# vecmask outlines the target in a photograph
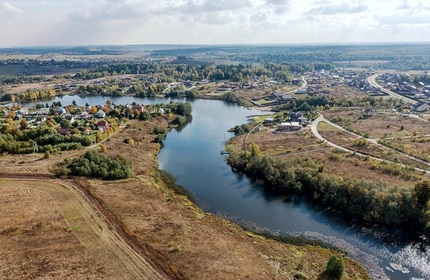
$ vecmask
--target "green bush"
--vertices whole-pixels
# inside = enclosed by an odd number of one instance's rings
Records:
[[[331,256],[328,262],[326,267],[326,271],[325,271],[327,275],[333,277],[333,279],[341,279],[342,276],[344,271],[344,264],[342,260],[337,256],[333,255],[334,256]]]
[[[87,151],[83,157],[78,158],[74,159],[67,167],[71,175],[82,176],[86,177],[101,178],[107,180],[112,180],[123,179],[132,177],[134,173],[133,168],[131,161],[127,160],[122,156],[109,157],[101,154],[95,151]]]

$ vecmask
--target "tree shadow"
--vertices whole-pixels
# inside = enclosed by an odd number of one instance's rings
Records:
[[[340,278],[337,278],[329,274],[325,271],[323,272],[318,276],[317,280],[337,280]]]

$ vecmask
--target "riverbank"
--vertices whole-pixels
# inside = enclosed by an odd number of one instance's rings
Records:
[[[317,279],[323,271],[329,257],[337,252],[313,246],[297,246],[283,243],[254,234],[224,219],[204,212],[188,199],[186,195],[176,191],[164,182],[158,171],[156,156],[159,150],[158,144],[152,143],[151,126],[163,124],[161,120],[157,123],[134,122],[106,144],[108,153],[121,153],[134,161],[136,178],[119,182],[110,182],[91,180],[89,188],[91,194],[99,200],[118,220],[123,226],[128,234],[143,248],[149,248],[156,253],[160,265],[171,271],[180,279],[293,279],[295,275],[303,274],[310,279]],[[369,279],[363,267],[354,261],[344,257],[346,272],[344,279]],[[128,137],[134,138],[135,146],[126,145],[121,141]]]
[[[325,279],[320,277],[330,256],[334,254],[342,256],[345,263],[345,275],[343,279],[369,279],[364,268],[356,262],[341,255],[341,253],[314,246],[298,246],[280,242],[252,233],[222,218],[203,212],[184,194],[176,190],[171,181],[166,183],[158,170],[157,155],[160,150],[160,145],[154,142],[153,128],[159,126],[167,126],[167,122],[160,117],[147,122],[131,121],[127,127],[105,142],[107,155],[121,154],[134,162],[136,176],[128,180],[110,181],[71,179],[70,184],[78,183],[82,189],[102,211],[111,218],[111,223],[119,226],[126,239],[130,242],[158,268],[173,279],[291,279],[296,276],[305,279]],[[54,154],[48,159],[43,159],[39,154],[8,156],[1,157],[2,173],[26,175],[31,176],[34,185],[23,188],[23,192],[31,194],[38,189],[37,185],[46,185],[46,179],[34,175],[43,174],[48,176],[53,167],[63,162],[65,158],[74,158],[84,153],[84,150],[65,152]],[[46,242],[43,252],[31,257],[32,267],[36,271],[25,274],[27,267],[23,264],[17,271],[23,275],[35,275],[44,271],[38,268],[38,262],[53,256],[52,245],[57,249],[68,247],[70,238],[84,247],[94,243],[82,225],[74,226],[74,217],[60,206],[59,212],[67,221],[64,232],[69,238],[58,238],[55,243]],[[1,241],[11,245],[9,238],[14,238],[18,233],[21,242],[31,243],[34,238],[24,235],[27,225],[18,226],[16,232],[1,234]],[[109,278],[114,276],[106,263],[99,261],[96,266],[101,268],[91,270],[91,275]],[[50,275],[73,274],[76,265],[72,263],[61,268],[49,267]],[[40,233],[41,241],[46,236],[50,236],[51,227],[43,226],[43,233],[34,227],[34,233]],[[25,254],[18,254],[13,263],[24,263]],[[113,255],[108,263],[120,266],[122,262]],[[133,139],[133,145],[124,143],[124,139]],[[61,256],[62,260],[57,262],[67,262],[67,256]],[[28,245],[25,250],[37,250]],[[129,277],[129,273],[124,272],[124,278]],[[58,231],[54,225],[55,233],[62,235]],[[73,227],[67,231],[67,224]],[[18,246],[14,250],[24,250]],[[80,268],[82,263],[76,263]],[[57,203],[53,197],[53,203]]]

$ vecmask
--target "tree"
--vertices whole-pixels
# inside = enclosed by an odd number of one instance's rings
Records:
[[[258,145],[254,143],[252,143],[251,148],[251,157],[257,157],[261,156],[261,152]]]
[[[28,128],[28,122],[24,119],[22,119],[20,123],[20,129],[23,130]]]
[[[139,117],[139,119],[145,121],[150,119],[150,117],[151,117],[149,112],[147,111],[145,111],[141,113]]]
[[[45,151],[44,155],[44,159],[49,159],[51,155],[49,151],[47,151],[49,150]]]
[[[344,271],[344,264],[343,262],[338,256],[332,255],[329,260],[327,264],[325,272],[328,276],[333,277],[329,279],[341,279],[342,276]]]
[[[176,113],[183,116],[190,116],[192,112],[192,107],[190,103],[179,103],[176,108]]]
[[[107,149],[106,145],[102,144],[100,144],[100,153],[106,153]]]
[[[414,203],[416,208],[421,209],[425,211],[429,209],[430,207],[429,202],[430,204],[430,181],[423,181],[425,182],[420,182],[416,183],[415,187],[414,187],[412,195]]]

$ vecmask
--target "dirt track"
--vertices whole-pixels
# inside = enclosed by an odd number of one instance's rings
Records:
[[[79,228],[74,234],[82,245],[88,250],[92,251],[96,250],[101,252],[103,256],[95,256],[96,258],[101,257],[107,261],[102,265],[112,265],[116,271],[115,276],[121,276],[121,279],[169,279],[169,277],[161,271],[153,266],[139,251],[135,250],[118,230],[119,227],[106,217],[89,199],[84,192],[72,183],[56,179],[47,174],[0,174],[1,181],[0,186],[1,189],[11,191],[18,189],[17,195],[31,195],[37,193],[44,197],[48,196],[54,200],[54,204],[58,206],[64,219],[70,228]],[[20,275],[16,275],[9,271],[8,273],[0,271],[0,278],[9,279]],[[8,230],[0,226],[0,236]],[[108,278],[114,278],[110,271]],[[64,275],[64,271],[56,273]],[[7,253],[5,252],[0,251],[0,255]]]

